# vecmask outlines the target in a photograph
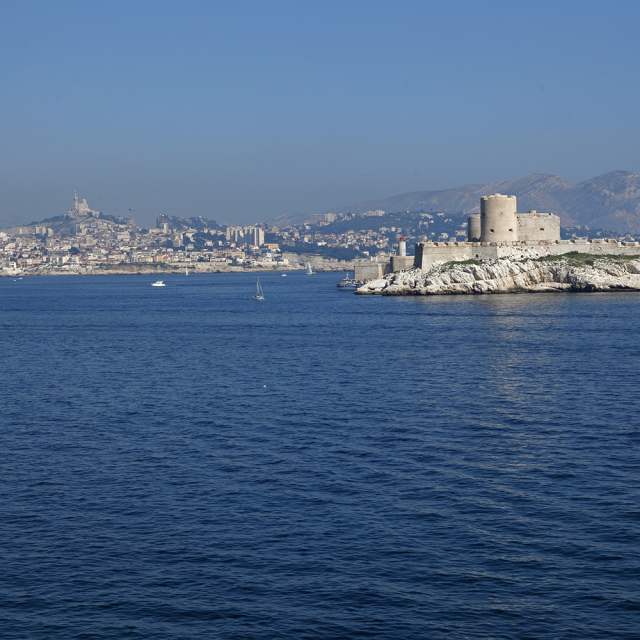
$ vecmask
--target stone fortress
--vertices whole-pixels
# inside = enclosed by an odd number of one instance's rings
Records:
[[[535,241],[544,242],[553,242],[560,241],[560,218],[550,213],[537,213],[534,209],[527,214],[517,214],[516,197],[495,194],[481,198],[481,213],[468,216],[468,241],[473,242],[505,244]]]
[[[415,267],[427,271],[437,264],[473,260],[494,260],[502,258],[523,259],[571,253],[586,253],[596,255],[638,255],[640,243],[601,239],[588,240],[579,238],[571,240],[561,240],[560,229],[560,218],[552,213],[542,213],[532,210],[527,213],[517,213],[516,197],[499,194],[481,197],[481,213],[468,215],[467,242],[425,242],[415,244],[415,256],[407,256],[405,239],[400,237],[398,256],[392,256],[389,264],[372,263],[356,266],[355,278],[364,281],[380,278],[385,274]]]

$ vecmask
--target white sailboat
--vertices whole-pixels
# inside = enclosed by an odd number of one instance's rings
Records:
[[[186,276],[190,275],[188,273],[188,268],[189,267],[185,266],[185,274]]]
[[[307,262],[306,276],[307,275],[313,275],[314,273],[312,270],[311,266],[309,262]]]
[[[262,288],[260,284],[259,278],[257,278],[257,282],[256,293],[253,297],[254,300],[265,300]]]

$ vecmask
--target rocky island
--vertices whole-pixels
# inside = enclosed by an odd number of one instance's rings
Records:
[[[640,290],[640,244],[634,240],[620,242],[615,240],[576,238],[569,240],[561,238],[559,217],[553,214],[531,210],[527,213],[517,213],[516,196],[495,194],[481,197],[480,214],[471,214],[468,218],[466,242],[430,242],[416,243],[414,257],[406,256],[406,244],[400,242],[398,256],[393,256],[384,273],[369,274],[370,269],[356,266],[356,274],[366,283],[356,292],[360,294],[402,295],[433,295],[531,292]]]
[[[590,254],[575,253],[562,256],[546,256],[536,259],[517,260],[508,258],[482,261],[472,260],[437,264],[426,270],[413,267],[369,282],[355,292],[359,294],[402,295],[430,295],[580,291],[587,292],[633,290],[640,291],[640,256],[609,256],[595,257]]]

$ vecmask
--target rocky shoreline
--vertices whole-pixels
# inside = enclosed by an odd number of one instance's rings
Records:
[[[438,295],[537,292],[557,292],[640,291],[640,256],[624,257],[609,256],[600,258],[585,254],[579,254],[574,256],[548,257],[535,260],[521,260],[501,259],[481,262],[473,260],[464,262],[439,264],[426,271],[414,268],[394,273],[367,283],[355,293],[362,295]]]

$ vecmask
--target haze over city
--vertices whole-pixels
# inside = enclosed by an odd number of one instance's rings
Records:
[[[635,32],[640,10],[636,2],[450,2],[279,2],[240,2],[114,2],[107,4],[23,2],[6,5],[0,33],[3,132],[1,137],[0,226],[23,224],[63,213],[76,189],[93,207],[111,215],[125,215],[132,207],[137,223],[153,225],[157,215],[202,216],[234,224],[248,224],[299,211],[315,212],[412,191],[446,189],[470,183],[491,183],[537,173],[557,174],[574,183],[617,169],[639,173],[637,111],[640,90],[635,80],[639,56]]]

